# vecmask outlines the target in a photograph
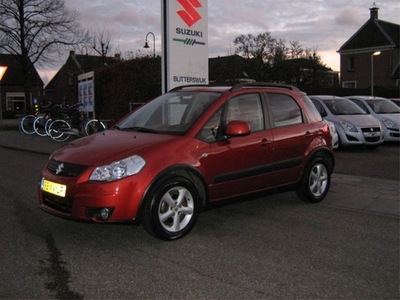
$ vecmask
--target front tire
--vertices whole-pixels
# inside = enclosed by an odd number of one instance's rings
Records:
[[[148,233],[158,238],[165,240],[172,240],[180,238],[186,235],[193,229],[198,217],[200,204],[199,195],[196,188],[192,182],[182,177],[169,177],[159,183],[153,188],[144,204],[144,209],[143,214],[142,225]]]
[[[300,186],[296,193],[298,197],[302,200],[306,202],[317,203],[323,200],[327,194],[329,190],[331,179],[331,170],[330,165],[327,160],[321,157],[315,157],[311,162],[306,169],[305,173]]]
[[[96,119],[91,119],[87,121],[84,126],[84,131],[85,135],[90,135],[94,134],[98,132],[104,131],[106,128],[106,126],[100,121]]]

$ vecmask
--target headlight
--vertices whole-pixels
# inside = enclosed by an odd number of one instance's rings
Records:
[[[340,121],[340,123],[344,129],[345,131],[350,132],[358,132],[357,128],[352,124],[348,122],[344,121]]]
[[[389,119],[383,118],[382,121],[387,128],[390,129],[397,129],[398,131],[399,127],[396,123]]]
[[[137,155],[132,156],[122,160],[116,161],[110,164],[97,167],[94,170],[90,175],[89,180],[94,181],[111,181],[116,180],[130,176],[138,173],[145,165],[145,160],[141,157]]]

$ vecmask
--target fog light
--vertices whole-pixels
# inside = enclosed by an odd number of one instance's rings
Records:
[[[107,208],[102,208],[100,211],[100,216],[103,220],[107,220],[109,218],[110,214],[110,210]]]
[[[112,215],[115,208],[116,207],[87,207],[86,209],[85,216],[88,218],[93,219],[93,218],[100,222],[108,220],[111,216]]]

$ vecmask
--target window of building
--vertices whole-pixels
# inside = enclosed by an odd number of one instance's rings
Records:
[[[357,86],[356,81],[344,81],[342,84],[343,88],[357,88]]]
[[[348,71],[354,71],[355,69],[355,58],[353,57],[348,57]]]
[[[6,109],[7,111],[20,110],[25,110],[25,97],[24,93],[16,93],[8,92],[6,95]]]

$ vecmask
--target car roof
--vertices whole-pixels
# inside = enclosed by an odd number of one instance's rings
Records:
[[[310,99],[323,100],[341,99],[350,100],[345,98],[344,97],[332,95],[309,95],[309,97]]]
[[[346,96],[347,98],[363,100],[383,100],[390,101],[389,99],[381,97],[371,96],[359,95],[356,95],[352,96]]]
[[[203,85],[191,85],[181,86],[171,89],[170,92],[181,91],[186,91],[207,92],[222,92],[231,91],[231,92],[247,88],[275,88],[301,92],[297,87],[291,85],[260,82],[256,82],[254,83],[244,83],[238,84],[231,86],[225,86]]]

